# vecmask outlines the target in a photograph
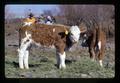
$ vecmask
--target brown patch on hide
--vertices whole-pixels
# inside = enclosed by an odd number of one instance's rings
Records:
[[[30,26],[25,26],[20,28],[20,38],[24,38],[25,36],[25,32],[26,30],[28,34],[31,34],[32,40],[36,41],[35,42],[40,44],[44,46],[49,46],[54,45],[59,51],[59,52],[63,53],[66,46],[66,37],[67,35],[65,33],[66,29],[69,33],[69,27],[67,26],[52,25],[38,24],[33,24]],[[55,29],[55,32],[53,32],[53,29]]]

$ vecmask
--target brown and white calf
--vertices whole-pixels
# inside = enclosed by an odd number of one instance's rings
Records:
[[[98,28],[94,28],[90,30],[84,31],[86,32],[81,33],[81,37],[83,38],[82,46],[87,46],[89,49],[90,59],[91,57],[94,61],[97,56],[99,61],[100,66],[103,66],[102,62],[104,57],[105,46],[106,42],[106,37],[105,33],[100,29],[102,28],[96,27]]]
[[[37,24],[33,24],[29,26],[29,25],[24,26],[19,29],[19,41],[20,43],[18,51],[19,59],[19,67],[22,69],[24,69],[24,67],[27,69],[29,69],[28,62],[29,53],[29,49],[28,49],[30,45],[34,43],[35,44],[39,46],[44,46],[49,47],[54,46],[56,49],[57,64],[59,68],[66,68],[65,61],[66,53],[65,55],[65,50],[70,48],[75,42],[78,42],[80,35],[80,29],[76,26],[69,27],[64,25],[53,25]]]

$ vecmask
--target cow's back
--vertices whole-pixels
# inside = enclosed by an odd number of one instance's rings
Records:
[[[25,36],[25,35],[26,30],[28,34],[31,34],[32,39],[37,43],[39,43],[43,45],[46,45],[47,46],[55,44],[56,41],[60,41],[65,40],[65,34],[64,34],[67,29],[68,31],[68,26],[63,26],[65,25],[61,26],[57,25],[52,25],[38,24],[34,24],[30,26],[25,26],[21,28],[20,29],[20,38],[26,37]]]

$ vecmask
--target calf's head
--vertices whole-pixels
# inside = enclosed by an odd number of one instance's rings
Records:
[[[74,43],[78,42],[80,35],[81,31],[80,33],[80,30],[78,26],[72,26],[70,29],[70,40]]]

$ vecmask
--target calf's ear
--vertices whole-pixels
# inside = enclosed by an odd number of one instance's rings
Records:
[[[66,37],[68,34],[67,32],[61,32],[59,33],[58,33],[61,37],[62,38]]]
[[[65,35],[68,35],[69,32],[66,30],[65,31]]]

